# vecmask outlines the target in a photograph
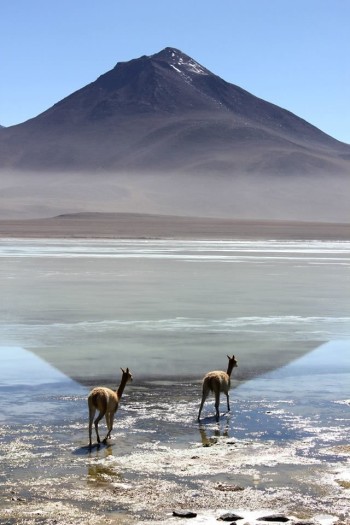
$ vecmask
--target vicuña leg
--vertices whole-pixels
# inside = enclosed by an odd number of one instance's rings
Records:
[[[107,412],[106,415],[106,419],[107,427],[108,431],[106,436],[103,442],[106,443],[107,439],[110,439],[113,428],[114,413],[112,412]]]
[[[210,389],[205,385],[203,385],[202,398],[200,407],[198,416],[198,420],[200,419],[201,413],[205,402],[210,392]]]
[[[230,410],[229,395],[229,394],[227,391],[226,395],[227,401],[227,408],[229,412]]]
[[[101,442],[98,430],[98,424],[103,417],[105,416],[106,412],[102,411],[101,411],[95,420],[94,423],[97,438],[97,442],[99,443]]]
[[[92,406],[91,406],[89,402],[89,446],[91,450],[92,444],[92,426],[94,418],[96,411],[96,409]]]
[[[215,393],[215,403],[216,417],[216,421],[219,421],[219,415],[220,397],[220,390],[216,390]]]

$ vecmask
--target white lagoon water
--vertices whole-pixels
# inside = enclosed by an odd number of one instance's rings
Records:
[[[237,353],[240,363],[238,374],[242,379],[281,365],[329,340],[346,339],[350,336],[349,274],[350,264],[350,242],[340,242],[148,241],[90,240],[3,240],[0,244],[1,303],[0,310],[0,345],[17,346],[31,350],[72,377],[80,379],[113,378],[112,367],[129,366],[139,378],[159,375],[200,377],[209,367],[225,367],[226,353]]]

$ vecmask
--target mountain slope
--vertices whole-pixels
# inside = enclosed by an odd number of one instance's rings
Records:
[[[65,171],[137,171],[199,172],[229,175],[246,173],[295,174],[325,173],[330,172],[349,173],[350,147],[330,137],[305,121],[285,110],[256,97],[215,75],[186,55],[174,48],[167,48],[159,53],[118,64],[110,71],[102,75],[95,81],[69,96],[38,116],[22,124],[0,130],[0,167],[13,169],[60,172]]]

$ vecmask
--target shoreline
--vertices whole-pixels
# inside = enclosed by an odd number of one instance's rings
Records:
[[[17,220],[0,219],[0,238],[50,238],[113,239],[187,239],[228,240],[232,239],[263,240],[350,240],[350,223],[334,223],[287,221],[248,220],[190,217],[128,213],[80,213],[56,216],[51,218]]]

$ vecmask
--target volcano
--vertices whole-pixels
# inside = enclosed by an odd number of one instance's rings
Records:
[[[248,219],[350,222],[347,199],[350,191],[350,146],[336,140],[292,113],[257,97],[219,77],[181,51],[169,47],[155,54],[120,63],[93,82],[65,98],[38,116],[18,125],[0,129],[0,204],[1,218],[33,218],[80,212],[129,212],[171,215]]]
[[[345,172],[349,170],[350,146],[339,142],[290,112],[254,96],[241,88],[225,81],[176,48],[165,48],[162,52],[118,64],[95,81],[69,96],[38,116],[19,125],[1,129],[0,138],[0,167],[30,170],[75,171],[97,170],[114,171],[122,170],[135,171],[209,172],[229,174],[240,173],[276,173]]]

